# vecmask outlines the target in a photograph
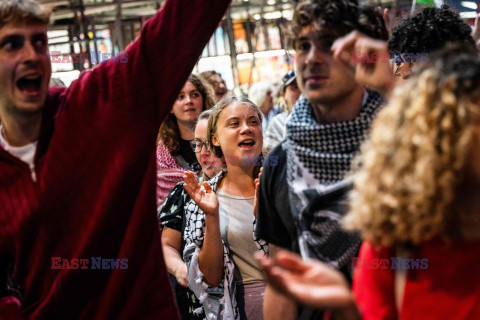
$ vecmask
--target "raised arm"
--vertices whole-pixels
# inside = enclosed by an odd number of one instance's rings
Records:
[[[176,95],[183,85],[206,44],[223,16],[230,2],[229,0],[193,0],[187,1],[167,0],[161,10],[151,19],[143,27],[140,37],[128,47],[121,58],[102,63],[91,71],[87,71],[80,76],[79,80],[73,83],[68,96],[69,102],[73,101],[77,107],[93,108],[99,107],[103,113],[111,108],[121,112],[134,111],[139,120],[148,125],[158,127],[172,105]]]
[[[186,191],[199,207],[205,214],[205,234],[204,241],[198,256],[199,267],[204,276],[205,282],[209,285],[215,287],[220,284],[223,276],[223,247],[220,229],[219,214],[219,204],[216,196],[207,182],[203,183],[205,190],[202,189],[195,179],[192,172],[186,172],[184,178],[186,182],[184,186]]]

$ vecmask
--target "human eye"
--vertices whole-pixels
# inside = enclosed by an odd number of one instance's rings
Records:
[[[310,50],[311,46],[311,42],[305,39],[301,39],[297,41],[296,46],[296,50],[302,52],[307,52]]]
[[[12,51],[21,49],[23,47],[25,39],[21,36],[10,36],[3,39],[0,43],[0,48],[4,49],[8,51]]]
[[[249,123],[252,125],[257,125],[259,124],[259,120],[257,118],[253,118],[249,120]]]
[[[180,100],[178,101],[184,100],[185,96],[186,95],[182,93],[178,95],[177,100]]]
[[[46,50],[48,41],[46,36],[42,34],[43,35],[38,35],[33,38],[33,45],[37,51],[42,52],[43,52]]]
[[[193,98],[197,98],[200,97],[200,93],[198,92],[193,92],[192,95]]]

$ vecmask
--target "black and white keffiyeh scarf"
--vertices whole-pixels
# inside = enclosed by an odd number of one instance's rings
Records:
[[[303,95],[298,100],[286,125],[287,137],[285,144],[287,152],[287,175],[289,186],[289,195],[292,214],[302,223],[302,215],[313,199],[339,188],[338,183],[345,184],[344,177],[351,169],[352,161],[359,151],[362,143],[368,135],[372,122],[378,112],[383,101],[379,94],[373,91],[366,91],[361,109],[357,117],[349,121],[326,124],[319,124],[315,119],[312,106]],[[313,220],[317,223],[313,226],[300,226],[299,234],[305,238],[309,237],[311,228],[317,229],[317,240],[307,239],[310,244],[315,243],[318,248],[318,243],[338,243],[344,249],[338,249],[345,252],[336,252],[334,257],[327,254],[322,254],[322,250],[315,250],[318,258],[338,268],[347,263],[356,247],[360,245],[360,239],[345,232],[333,232],[332,228],[340,230],[340,221],[341,217],[338,213],[321,211],[312,214],[323,216]],[[345,246],[345,241],[351,242],[351,246]],[[302,252],[302,242],[300,248]]]

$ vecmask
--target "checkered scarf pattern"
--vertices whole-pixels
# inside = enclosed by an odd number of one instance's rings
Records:
[[[319,208],[312,212],[307,212],[308,206],[312,200],[344,181],[345,176],[351,169],[352,160],[358,152],[369,131],[371,124],[383,101],[377,93],[368,90],[360,111],[355,119],[343,122],[327,124],[318,124],[315,119],[312,106],[302,95],[294,107],[292,114],[286,125],[287,135],[284,147],[287,151],[287,179],[289,186],[289,198],[291,211],[299,233],[299,248],[303,257],[316,258],[327,263],[333,267],[339,269],[347,265],[353,256],[357,254],[361,241],[358,235],[343,231],[340,224],[342,213]],[[315,217],[309,225],[305,220],[304,214]]]
[[[359,150],[369,131],[372,122],[377,113],[382,102],[382,98],[375,91],[367,91],[367,98],[365,99],[359,114],[355,119],[349,121],[326,124],[318,124],[315,119],[312,106],[303,95],[299,98],[287,123],[288,163],[288,174],[289,181],[293,181],[296,176],[303,170],[307,170],[309,174],[317,184],[328,185],[342,180],[351,167],[352,160]]]

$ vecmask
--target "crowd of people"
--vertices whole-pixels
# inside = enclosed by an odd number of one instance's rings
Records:
[[[128,63],[102,64],[85,72],[67,88],[50,84],[47,30],[50,13],[34,0],[0,0],[0,319],[180,319],[184,320],[449,319],[480,319],[480,278],[473,269],[480,261],[480,95],[479,17],[473,30],[448,6],[419,8],[416,13],[392,24],[388,10],[354,0],[303,0],[295,8],[291,29],[296,66],[274,85],[267,82],[253,83],[246,98],[229,92],[220,72],[191,73],[196,60],[230,4],[227,0],[166,1],[157,14],[145,24],[140,37],[127,47]]]

